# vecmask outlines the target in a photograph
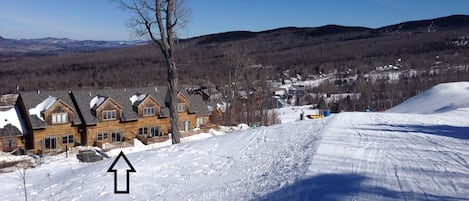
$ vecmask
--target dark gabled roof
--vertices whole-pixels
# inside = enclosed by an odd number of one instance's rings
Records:
[[[27,111],[28,110],[35,107],[50,96],[55,97],[70,106],[76,111],[73,124],[76,125],[81,124],[83,120],[86,125],[95,125],[99,122],[95,115],[95,110],[102,104],[94,105],[89,105],[94,97],[100,97],[106,99],[102,102],[111,99],[121,107],[122,111],[121,121],[133,121],[138,120],[138,115],[134,107],[139,105],[141,101],[151,96],[160,106],[159,117],[169,117],[170,115],[166,100],[168,99],[167,95],[168,91],[166,87],[149,87],[145,88],[110,89],[109,89],[97,90],[78,90],[70,93],[65,91],[45,91],[40,93],[34,92],[22,92],[21,95],[24,101],[25,106]],[[181,89],[177,91],[189,99],[189,112],[199,115],[209,115],[211,114],[201,97],[196,95],[189,95],[186,90]],[[35,115],[28,115],[29,120],[34,129],[46,128],[47,124]],[[141,95],[143,94],[147,96],[140,101],[137,101],[132,104],[131,97],[135,95]]]
[[[0,108],[4,107],[6,108],[10,107],[10,108],[14,106],[15,105],[18,98],[18,94],[5,94],[0,96]]]
[[[80,125],[81,121],[78,115],[78,110],[74,106],[69,94],[69,91],[36,91],[32,92],[21,92],[20,95],[22,98],[26,111],[26,115],[30,122],[33,129],[46,128],[47,124],[35,115],[29,115],[29,109],[34,108],[49,97],[54,97],[63,102],[73,109],[75,111],[72,124],[75,125]]]
[[[0,137],[13,136],[21,136],[22,134],[20,130],[16,127],[10,124],[8,124],[3,127],[5,128],[0,128]]]
[[[211,113],[208,109],[207,105],[206,104],[203,100],[201,96],[197,95],[189,95],[188,97],[190,102],[189,111],[190,113],[194,113],[198,116],[212,115],[211,114]]]
[[[33,129],[41,129],[46,128],[47,124],[36,116],[37,115],[28,115]]]
[[[132,105],[130,98],[135,95],[139,95],[144,94],[151,97],[160,104],[160,117],[169,117],[169,109],[165,105],[165,96],[167,92],[166,87],[156,87],[154,88],[148,87],[146,88],[137,88],[115,89],[92,90],[90,91],[73,91],[73,94],[76,100],[78,106],[87,125],[94,125],[98,123],[98,120],[92,112],[92,108],[90,108],[90,102],[95,96],[99,96],[106,97],[110,98],[120,105],[122,109],[122,121],[134,121],[138,119],[138,115],[134,108],[136,106],[138,106],[139,102],[135,102]]]

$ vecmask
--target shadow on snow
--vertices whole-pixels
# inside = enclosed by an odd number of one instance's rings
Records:
[[[426,134],[443,136],[455,138],[460,139],[469,139],[469,127],[461,127],[446,125],[401,125],[381,124],[376,125],[371,126],[385,127],[387,128],[359,128],[362,130],[388,131],[401,132],[406,132],[421,133]]]
[[[380,187],[365,185],[362,183],[366,180],[370,180],[367,177],[356,174],[323,174],[301,180],[300,180],[289,186],[280,189],[276,191],[256,199],[254,200],[261,201],[283,200],[296,201],[323,200],[328,200],[332,201],[339,200],[417,200],[469,200],[469,198],[464,198],[441,195],[434,195],[426,193],[407,192],[396,191]]]

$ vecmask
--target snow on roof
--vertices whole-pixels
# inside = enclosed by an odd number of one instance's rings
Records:
[[[129,99],[131,102],[133,106],[135,102],[139,102],[143,100],[147,97],[147,94],[136,94],[132,96]]]
[[[446,83],[437,85],[429,89],[418,95],[413,97],[394,107],[386,111],[388,112],[399,113],[407,113],[428,114],[439,113],[451,111],[456,109],[469,107],[469,82],[455,82],[453,83]]]
[[[94,96],[90,102],[90,109],[92,109],[99,106],[100,105],[105,101],[106,97],[100,96],[95,96],[95,98]]]
[[[42,117],[41,113],[46,110],[51,106],[57,101],[57,98],[55,97],[50,96],[44,100],[40,103],[34,108],[30,108],[29,110],[29,114],[31,115],[35,115],[40,119],[43,121],[44,121],[43,117]]]
[[[217,109],[218,109],[222,112],[224,113],[226,111],[227,107],[227,103],[225,102],[221,103],[222,104],[218,103],[217,104]]]
[[[19,110],[17,107],[12,107],[11,109],[4,111],[0,111],[0,129],[4,128],[6,125],[10,124],[14,126],[23,134],[27,131],[25,125],[26,125],[22,118],[21,118]]]

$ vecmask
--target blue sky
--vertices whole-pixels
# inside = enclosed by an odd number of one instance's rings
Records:
[[[179,36],[183,38],[215,33],[238,30],[259,31],[288,26],[311,27],[333,24],[353,26],[364,26],[374,28],[411,20],[427,19],[456,14],[464,14],[469,15],[469,0],[325,0],[293,0],[289,1],[271,0],[186,0],[186,5],[191,11],[191,17],[188,26],[180,32]],[[24,38],[63,37],[82,40],[128,40],[137,39],[127,25],[131,15],[128,11],[122,9],[114,2],[110,0],[2,0],[0,8],[0,36],[7,38]]]

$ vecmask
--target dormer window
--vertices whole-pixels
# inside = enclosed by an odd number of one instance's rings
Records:
[[[143,116],[154,116],[155,114],[155,107],[145,107],[143,111]]]
[[[61,124],[68,123],[68,114],[66,113],[53,113],[52,116],[52,124]]]
[[[178,102],[177,107],[178,112],[185,112],[186,110],[185,103],[179,103]]]
[[[116,118],[116,110],[106,110],[102,112],[102,119],[105,120],[115,120]]]

